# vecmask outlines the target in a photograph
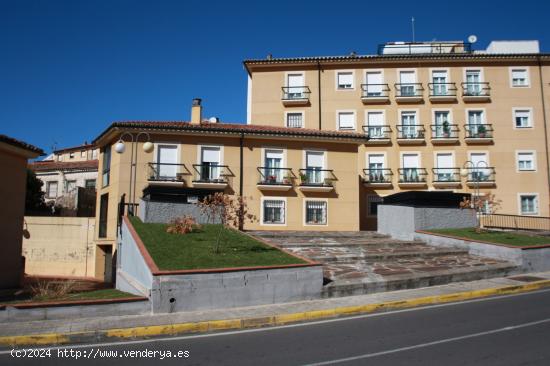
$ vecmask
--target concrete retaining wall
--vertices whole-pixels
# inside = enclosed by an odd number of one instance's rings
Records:
[[[445,247],[461,248],[469,251],[469,254],[509,261],[517,265],[520,271],[527,272],[540,272],[550,270],[550,247],[540,248],[531,248],[525,249],[491,244],[455,238],[433,234],[421,233],[416,232],[413,239],[421,240],[432,246]]]
[[[209,220],[207,216],[201,213],[200,209],[196,204],[190,203],[166,202],[145,200],[141,199],[140,202],[139,216],[142,221],[148,223],[168,223],[175,219],[175,218],[187,215],[193,216],[197,222],[201,224],[212,223],[220,223],[219,219],[213,219]]]
[[[477,220],[473,211],[469,209],[449,208],[416,207],[393,205],[385,205],[383,204],[378,206],[378,232],[392,236],[394,238],[404,240],[413,240],[415,235],[415,231],[419,230],[439,228],[460,228],[476,226]]]
[[[32,275],[94,277],[95,265],[95,246],[93,242],[95,222],[95,218],[79,217],[42,217],[26,216],[25,221],[30,237],[23,239],[23,256],[25,256],[25,273]]]

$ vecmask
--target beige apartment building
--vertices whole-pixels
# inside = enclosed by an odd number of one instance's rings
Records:
[[[249,210],[258,220],[244,225],[246,230],[376,230],[376,207],[383,197],[398,192],[413,190],[446,190],[479,194],[493,193],[502,201],[499,213],[549,216],[548,133],[546,122],[550,100],[550,55],[539,53],[537,42],[493,42],[486,51],[474,51],[465,42],[441,42],[436,43],[386,44],[374,55],[246,60],[244,64],[248,74],[248,124],[224,124],[215,118],[203,120],[201,101],[194,99],[190,122],[129,121],[113,123],[92,142],[99,148],[96,242],[96,273],[104,273],[99,256],[112,255],[116,241],[120,201],[125,194],[125,203],[139,204],[142,198],[165,202],[192,203],[215,191],[247,197]]]
[[[359,186],[361,229],[376,229],[376,205],[384,196],[407,190],[448,190],[473,193],[483,195],[491,193],[501,202],[499,214],[549,216],[548,128],[547,119],[550,114],[550,55],[539,53],[538,42],[533,41],[492,42],[486,50],[474,51],[470,44],[462,42],[390,43],[380,46],[377,55],[359,56],[354,54],[334,57],[269,58],[244,62],[248,75],[248,124],[365,133],[370,138],[367,143],[360,146],[357,159],[357,173],[363,182]]]

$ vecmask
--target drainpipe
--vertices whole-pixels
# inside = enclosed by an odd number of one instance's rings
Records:
[[[318,127],[320,131],[322,128],[322,110],[321,103],[322,105],[321,98],[321,66],[319,61],[317,61],[318,77],[318,106],[319,122],[318,120],[319,125]]]
[[[547,125],[546,106],[545,99],[543,82],[542,65],[540,55],[537,56],[539,71],[539,77],[541,94],[541,98],[543,113],[544,139],[545,137],[545,152],[547,173],[548,189],[550,196],[550,166],[549,157],[548,142]]]
[[[240,140],[240,157],[239,178],[239,194],[241,198],[242,200],[243,198],[243,178],[244,176],[243,171],[244,139],[244,133],[241,133]],[[244,225],[243,224],[243,213],[244,213],[242,205],[241,205],[239,209],[239,230],[243,230]]]

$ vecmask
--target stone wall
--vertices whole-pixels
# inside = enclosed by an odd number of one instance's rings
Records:
[[[174,219],[185,215],[189,215],[194,217],[198,223],[202,224],[211,223],[220,223],[219,219],[212,220],[202,213],[197,205],[192,203],[171,202],[155,201],[141,199],[139,205],[139,216],[142,221],[148,223],[168,223]]]

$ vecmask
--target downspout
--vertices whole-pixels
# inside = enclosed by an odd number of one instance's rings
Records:
[[[322,110],[321,91],[321,66],[319,61],[317,61],[318,75],[318,112],[319,118],[318,125],[319,123],[318,129],[322,131]]]
[[[239,191],[240,199],[242,200],[243,198],[243,176],[244,178],[243,170],[243,166],[244,144],[244,133],[241,133],[240,140],[240,156],[239,179]],[[239,210],[239,230],[243,230],[244,225],[243,221],[244,217],[244,209],[242,205],[242,201]]]
[[[547,125],[546,106],[545,99],[543,82],[542,65],[540,55],[537,56],[539,71],[539,76],[541,95],[542,106],[543,112],[543,123],[544,129],[545,147],[546,167],[547,171],[548,191],[550,195],[550,166],[549,157],[548,142]]]

